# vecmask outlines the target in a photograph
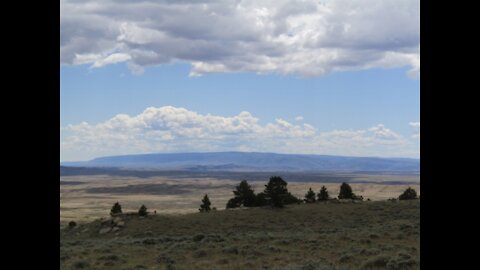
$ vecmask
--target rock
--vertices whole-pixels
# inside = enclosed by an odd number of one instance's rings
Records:
[[[114,228],[110,231],[115,232],[116,232],[120,230],[120,228],[118,227],[112,227]]]
[[[118,223],[122,221],[123,220],[119,217],[115,217],[113,220],[113,223],[117,224]]]
[[[116,226],[120,227],[124,227],[125,226],[125,222],[124,221],[120,221],[116,223]]]
[[[109,232],[113,229],[110,227],[106,227],[108,228],[104,228],[100,229],[99,234],[104,234]]]

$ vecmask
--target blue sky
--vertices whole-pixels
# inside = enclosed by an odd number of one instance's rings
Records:
[[[304,78],[276,75],[258,75],[249,73],[235,74],[211,74],[200,77],[188,77],[190,66],[183,64],[162,66],[149,69],[142,75],[133,75],[124,64],[115,64],[102,69],[89,70],[87,66],[61,67],[61,126],[82,122],[99,123],[120,113],[135,115],[140,113],[149,106],[159,107],[166,106],[184,107],[199,113],[232,116],[242,111],[248,111],[259,117],[261,121],[272,121],[278,117],[292,121],[296,116],[303,116],[305,120],[322,130],[351,128],[356,129],[381,123],[407,135],[411,130],[407,123],[419,120],[419,80],[412,80],[405,76],[406,68],[390,69],[380,69],[352,72],[336,73],[324,77]]]
[[[305,14],[294,13],[282,28],[277,15],[291,10],[266,5],[260,10],[254,2],[238,7],[218,5],[202,7],[202,11],[209,10],[207,21],[218,11],[236,12],[235,20],[225,17],[215,19],[234,24],[248,16],[239,11],[249,8],[259,13],[258,18],[268,22],[277,22],[277,28],[245,29],[237,33],[227,35],[214,29],[211,24],[196,26],[180,24],[175,17],[166,18],[172,22],[167,25],[153,22],[144,25],[128,16],[131,9],[144,10],[144,6],[132,2],[128,8],[105,15],[106,4],[92,5],[61,1],[61,37],[60,102],[61,161],[83,160],[108,155],[160,152],[220,151],[263,151],[289,153],[332,154],[360,156],[419,157],[419,43],[417,24],[397,14],[392,6],[378,1],[377,10],[366,11],[352,1],[353,8],[366,14],[346,19],[343,15],[344,5],[318,6],[314,14],[325,21],[324,9],[338,12],[338,17],[328,17],[328,29],[340,24],[343,42],[335,46],[337,34],[307,36],[309,27],[317,26],[310,10]],[[385,29],[375,29],[369,20],[373,20],[380,26],[384,16],[374,17],[376,13],[392,13]],[[406,10],[417,11],[417,1],[402,1]],[[186,10],[162,4],[152,8],[174,10],[180,14]],[[91,18],[110,23],[108,29],[96,27]],[[352,25],[367,38],[362,38],[345,31]],[[392,35],[389,31],[398,25],[411,29]],[[227,46],[239,46],[240,53],[224,52],[222,48]],[[314,38],[326,43],[312,49],[310,44]],[[188,51],[178,48],[190,43]],[[210,33],[205,37],[199,38],[200,33]],[[344,4],[350,1],[337,1]],[[248,41],[252,46],[244,45]]]

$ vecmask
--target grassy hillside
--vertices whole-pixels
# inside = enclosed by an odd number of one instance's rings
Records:
[[[180,215],[152,215],[145,218],[125,215],[115,222],[119,231],[103,233],[111,228],[112,221],[107,218],[71,228],[60,229],[60,269],[243,269],[419,269],[420,251],[420,200],[391,202],[385,201],[350,203],[322,203],[302,205],[290,205],[282,209],[263,208],[213,211],[209,213],[200,213]]]

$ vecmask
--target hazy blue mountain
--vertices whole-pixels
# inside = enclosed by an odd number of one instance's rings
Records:
[[[130,168],[155,169],[177,169],[199,171],[315,171],[406,171],[411,172],[420,170],[420,159],[396,158],[354,157],[319,155],[287,154],[264,153],[252,152],[211,152],[209,153],[173,153],[133,155],[102,157],[88,161],[80,162],[64,162],[60,164],[64,166],[91,167]]]

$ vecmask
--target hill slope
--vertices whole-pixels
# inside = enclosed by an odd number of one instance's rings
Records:
[[[67,269],[202,269],[276,269],[280,270],[313,269],[333,270],[337,269],[419,269],[420,255],[420,200],[391,202],[386,201],[353,203],[322,203],[302,205],[290,205],[283,209],[260,208],[216,211],[175,216],[152,215],[142,219],[135,215],[121,217],[123,223],[114,231],[106,232],[114,225],[107,219],[60,230],[60,269]]]
[[[318,155],[284,154],[249,152],[214,152],[210,153],[177,153],[133,155],[102,157],[83,162],[65,162],[60,165],[66,166],[99,167],[145,168],[166,169],[180,169],[198,171],[316,171],[414,171],[418,172],[420,169],[420,163],[419,159],[397,158],[354,157]]]

